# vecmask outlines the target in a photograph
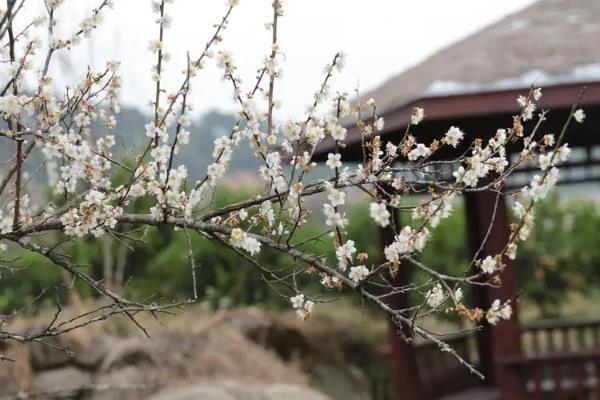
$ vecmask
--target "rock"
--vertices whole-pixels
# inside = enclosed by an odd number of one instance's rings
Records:
[[[96,369],[102,362],[111,347],[111,340],[105,337],[97,336],[89,338],[81,337],[81,335],[69,334],[65,334],[54,337],[44,338],[44,342],[34,341],[27,344],[28,349],[30,356],[31,367],[36,371],[41,371],[58,368],[66,366],[76,366],[85,369]],[[40,327],[29,329],[29,332],[35,332],[45,329]]]
[[[155,349],[151,340],[135,337],[115,342],[104,358],[100,367],[100,371],[104,373],[116,368],[128,365],[139,365],[143,364],[158,365],[160,362]]]
[[[331,400],[329,397],[315,390],[305,386],[285,384],[276,384],[265,387],[264,394],[264,400]]]
[[[43,343],[35,341],[27,344],[30,355],[30,360],[32,368],[36,371],[41,371],[66,366],[72,361],[73,355],[67,352],[68,345],[61,339],[56,338],[52,338]]]
[[[311,372],[313,386],[318,388],[323,392],[337,400],[365,400],[370,399],[370,392],[369,383],[363,372],[349,364],[345,366],[339,365],[323,364],[319,364],[312,367]]]
[[[265,349],[246,338],[238,332],[226,326],[220,326],[194,337],[195,347],[188,360],[184,372],[189,378],[200,377],[207,379],[232,379],[236,380],[241,379],[252,382],[270,382],[304,384],[308,383],[308,377],[294,365],[285,363],[272,352]]]
[[[152,382],[153,378],[148,372],[137,366],[125,366],[122,368],[112,370],[105,374],[98,376],[95,381],[94,385],[101,388],[111,388],[106,390],[97,390],[90,398],[94,400],[124,400],[146,398],[154,391]]]
[[[198,384],[176,389],[167,389],[152,397],[148,400],[331,400],[329,397],[306,386],[291,384],[252,384],[240,381],[229,380],[216,382]]]
[[[231,313],[228,317],[228,322],[237,330],[253,341],[265,348],[272,350],[282,359],[287,362],[305,358],[311,351],[310,345],[307,340],[304,334],[298,327],[288,323],[284,320],[268,313],[256,310],[249,309]]]
[[[74,367],[65,367],[57,369],[51,370],[38,373],[33,380],[32,389],[33,393],[42,393],[45,398],[63,398],[69,396],[74,396],[92,385],[92,378],[90,373],[81,370]]]
[[[1,355],[13,361],[0,361],[0,397],[24,391],[30,384],[33,374],[30,364],[30,356],[25,345],[13,342],[4,342],[0,341],[0,355]]]
[[[238,400],[230,394],[229,395],[225,389],[204,384],[199,384],[177,389],[166,389],[148,399],[149,400]]]
[[[99,367],[109,352],[113,341],[103,337],[93,337],[81,350],[77,351],[73,361],[78,366],[89,369],[95,369]]]

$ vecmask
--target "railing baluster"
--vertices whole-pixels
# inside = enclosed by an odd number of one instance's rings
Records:
[[[577,334],[578,350],[581,350],[587,348],[587,342],[586,337],[588,332],[588,328],[584,326],[577,330]]]
[[[559,349],[557,338],[557,335],[558,331],[554,329],[550,329],[548,330],[550,337],[550,347],[549,351],[554,352],[558,351]]]
[[[533,330],[529,332],[532,340],[531,342],[532,346],[532,349],[534,353],[540,353],[539,332],[535,330]]]
[[[585,368],[586,364],[585,363],[575,364],[576,372],[576,380],[577,398],[581,400],[585,400],[585,396],[584,392],[586,373]]]
[[[535,400],[540,400],[541,398],[541,390],[542,392],[541,384],[542,380],[541,375],[542,377],[541,371],[543,367],[543,365],[538,365],[532,364],[531,368],[532,368],[533,391],[533,395]]]
[[[561,364],[559,363],[555,363],[551,366],[554,368],[554,375],[555,391],[557,395],[557,399],[560,400],[565,400],[565,394],[563,390],[562,379],[562,371]]]
[[[595,375],[595,384],[592,388],[591,390],[596,396],[600,395],[600,360],[596,360],[593,363]]]

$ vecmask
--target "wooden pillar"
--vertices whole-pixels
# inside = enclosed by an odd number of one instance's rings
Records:
[[[517,305],[513,300],[512,305],[514,312],[510,320],[501,320],[495,327],[484,321],[484,328],[478,335],[477,342],[481,369],[486,378],[486,384],[498,386],[503,400],[518,400],[525,399],[524,386],[520,376],[519,371],[508,368],[499,362],[502,357],[521,354],[520,330]],[[490,229],[497,197],[496,193],[489,191],[465,194],[466,214],[470,251],[471,256],[481,247],[480,260],[488,255],[494,256],[502,251],[509,238],[509,220],[504,196],[499,198],[493,225]],[[510,299],[514,299],[518,291],[515,266],[513,261],[504,256],[503,262],[507,265],[501,275],[502,285],[497,288],[484,287],[478,286],[474,287],[474,298],[477,306],[488,309],[494,299],[499,299],[503,302]],[[489,235],[482,248],[482,243],[489,230]]]
[[[396,400],[420,400],[424,399],[423,392],[419,376],[414,346],[398,336],[397,328],[391,320],[389,326],[389,336],[391,352],[391,360],[393,371],[393,382],[395,386]],[[408,293],[400,293],[388,297],[388,304],[396,309],[405,308],[409,305]],[[383,248],[394,241],[394,235],[393,230],[389,227],[384,228],[380,228],[380,241],[382,260],[385,262],[383,258]],[[396,276],[391,282],[396,286],[402,286],[408,284],[409,276],[407,269],[400,266],[399,270]],[[396,210],[390,209],[391,214],[398,220]]]

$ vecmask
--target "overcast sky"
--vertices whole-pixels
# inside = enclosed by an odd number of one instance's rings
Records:
[[[347,66],[343,73],[335,77],[332,87],[350,92],[358,85],[363,92],[376,86],[391,76],[421,61],[438,50],[511,13],[530,5],[534,0],[505,0],[499,1],[457,0],[284,0],[284,17],[280,21],[280,46],[285,56],[284,77],[277,87],[277,96],[283,104],[279,117],[297,116],[305,109],[321,79],[323,67],[339,49],[348,54]],[[106,60],[121,60],[124,80],[123,100],[125,104],[142,107],[152,96],[151,66],[155,60],[147,49],[149,40],[156,38],[157,30],[149,0],[114,0],[115,8],[105,13],[105,21],[93,35],[91,41],[78,47],[56,72],[66,77],[89,64],[101,68]],[[213,29],[212,24],[219,20],[225,9],[224,0],[176,0],[167,8],[173,19],[172,27],[166,32],[165,45],[172,58],[170,69],[173,73],[166,77],[167,87],[174,89],[181,78],[187,51],[194,57],[200,52]],[[270,47],[269,33],[263,27],[270,17],[270,0],[242,0],[234,11],[220,48],[231,52],[247,85],[253,80],[257,68]],[[221,81],[219,71],[211,64],[193,83],[193,103],[198,114],[214,108],[232,110],[230,86]],[[99,1],[67,0],[60,13],[61,23],[73,26]]]

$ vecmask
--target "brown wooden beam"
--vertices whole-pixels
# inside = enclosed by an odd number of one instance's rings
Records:
[[[519,106],[515,100],[518,95],[527,95],[529,87],[519,88],[420,98],[398,108],[384,112],[385,126],[380,134],[384,140],[392,140],[396,137],[403,134],[411,117],[414,107],[418,106],[424,108],[427,116],[425,120],[419,127],[425,136],[429,135],[426,128],[437,121],[447,121],[451,124],[463,127],[465,119],[486,118],[496,115],[504,115],[511,116],[520,112]],[[576,102],[583,87],[588,88],[580,103],[588,115],[585,126],[591,125],[589,119],[593,116],[592,107],[597,109],[600,104],[600,80],[592,82],[579,82],[543,87],[544,94],[537,106],[541,109],[549,109],[553,118],[557,110],[570,110],[572,104]],[[353,124],[347,124],[348,135],[345,141],[346,148],[341,153],[362,154],[355,149],[361,147],[362,138],[358,128]],[[333,151],[336,142],[328,135],[319,145],[312,157],[316,160],[325,160],[328,153]],[[597,137],[588,139],[595,144],[599,144]],[[479,133],[492,134],[496,132],[487,130]],[[439,136],[443,130],[433,131]],[[562,118],[560,124],[565,123]],[[355,157],[354,161],[361,160]],[[445,129],[450,128],[448,124]],[[436,136],[428,139],[438,138]]]
[[[525,387],[518,370],[498,361],[503,357],[521,355],[520,329],[518,318],[518,305],[513,301],[514,314],[510,320],[499,322],[495,327],[484,322],[484,328],[478,335],[478,346],[480,361],[480,367],[486,378],[486,383],[497,386],[500,391],[503,400],[518,400],[525,399]],[[466,216],[469,239],[470,252],[473,256],[481,246],[482,251],[478,257],[482,258],[488,255],[495,255],[501,252],[509,238],[509,220],[504,197],[499,198],[498,207],[493,218],[497,195],[498,194],[489,191],[483,192],[469,193],[465,195],[466,207]],[[474,288],[474,297],[477,305],[487,310],[494,299],[503,301],[514,299],[518,291],[515,266],[514,262],[505,257],[503,261],[507,266],[501,274],[502,285],[497,288],[479,286]],[[484,243],[484,239],[489,231],[489,235]]]
[[[415,348],[411,343],[407,343],[399,334],[398,329],[392,321],[389,322],[389,337],[391,353],[391,360],[393,371],[393,382],[395,386],[396,400],[421,400],[425,398],[424,393],[419,376]],[[395,309],[407,308],[409,305],[409,300],[408,293],[398,293],[393,296],[387,296],[388,304]],[[383,255],[383,249],[394,241],[394,232],[389,226],[385,228],[380,228],[380,243],[381,249],[380,254]],[[400,266],[397,275],[391,281],[396,286],[403,286],[408,284],[410,279],[408,269]],[[390,208],[390,212],[395,216],[396,221],[398,221],[396,210]]]

